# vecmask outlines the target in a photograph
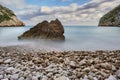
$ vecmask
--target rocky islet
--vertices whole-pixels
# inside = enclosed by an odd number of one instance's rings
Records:
[[[39,38],[43,39],[47,39],[58,40],[64,40],[65,39],[64,34],[64,28],[60,21],[57,19],[56,20],[52,20],[51,22],[46,21],[46,20],[40,23],[39,23],[35,26],[29,30],[25,32],[17,38],[20,40],[27,39],[41,39]]]

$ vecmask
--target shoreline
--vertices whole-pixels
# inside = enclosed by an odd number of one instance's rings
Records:
[[[12,46],[8,47],[0,47],[0,80],[4,79],[7,80],[49,80],[106,80],[119,80],[120,78],[120,50],[115,50],[109,51],[111,50],[107,50],[101,51],[103,50],[91,51],[53,51],[49,52],[40,50],[32,50],[31,48],[27,48],[20,46]]]

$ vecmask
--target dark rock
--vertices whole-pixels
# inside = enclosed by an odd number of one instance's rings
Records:
[[[99,26],[120,26],[120,5],[118,6],[106,14],[101,18],[99,22]]]
[[[48,21],[44,21],[38,24],[29,30],[25,32],[20,36],[17,38],[21,40],[22,39],[40,39],[38,38],[47,39],[59,39],[57,40],[61,39],[59,40],[64,40],[65,38],[63,34],[64,34],[64,30],[63,26],[59,20],[58,19],[54,20],[53,20],[49,23]]]

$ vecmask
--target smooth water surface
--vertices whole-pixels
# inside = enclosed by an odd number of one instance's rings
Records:
[[[120,28],[118,27],[105,27],[89,26],[65,26],[65,34],[64,34],[66,39],[64,39],[66,40],[61,42],[57,41],[41,40],[29,41],[25,40],[27,41],[22,41],[17,39],[18,36],[22,34],[22,33],[32,27],[28,26],[24,26],[26,27],[0,27],[0,46],[4,46],[21,45],[26,45],[36,48],[52,49],[65,50],[102,50],[100,49],[107,50],[111,50],[120,49]]]

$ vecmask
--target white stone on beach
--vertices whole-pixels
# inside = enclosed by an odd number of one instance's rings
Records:
[[[116,67],[113,65],[112,66],[112,70],[115,71],[116,71]]]
[[[19,78],[19,74],[14,74],[10,77],[14,80],[17,80]]]
[[[24,77],[21,77],[17,80],[24,80]]]
[[[112,75],[110,75],[108,79],[104,79],[107,80],[118,80]]]
[[[13,60],[10,59],[8,59],[4,61],[5,64],[9,63]]]
[[[7,78],[3,79],[0,80],[10,80]]]
[[[33,75],[32,80],[38,80],[38,79],[35,75],[34,77]]]
[[[3,75],[1,73],[0,78],[1,79],[3,79]]]
[[[86,64],[86,59],[84,59],[80,61],[79,65],[82,66]]]
[[[4,63],[3,62],[3,59],[0,59],[0,64]]]
[[[62,77],[55,78],[54,80],[69,80],[69,78],[64,76],[60,76]]]
[[[89,80],[87,75],[85,75],[83,79],[84,80]]]
[[[72,67],[75,67],[76,65],[77,64],[73,61],[70,61],[69,65]]]
[[[120,69],[116,72],[116,76],[120,78]]]
[[[42,80],[48,80],[48,77],[47,76],[43,76]]]
[[[11,72],[15,69],[12,67],[10,67],[6,69],[5,72],[8,73],[13,73]]]

